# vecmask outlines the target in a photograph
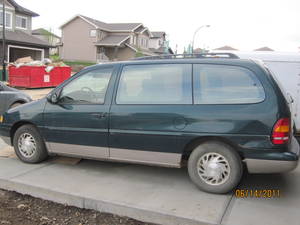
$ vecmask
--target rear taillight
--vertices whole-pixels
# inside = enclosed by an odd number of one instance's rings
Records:
[[[288,118],[282,118],[277,121],[273,129],[272,138],[272,143],[277,145],[278,144],[285,144],[289,141],[290,129],[290,119]]]

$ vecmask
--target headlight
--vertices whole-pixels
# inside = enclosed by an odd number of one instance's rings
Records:
[[[0,123],[3,123],[4,119],[4,118],[1,114],[0,116]]]

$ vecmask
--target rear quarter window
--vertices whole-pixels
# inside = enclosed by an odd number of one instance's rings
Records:
[[[254,73],[248,69],[236,66],[220,65],[211,65],[195,64],[194,67],[193,78],[194,82],[194,104],[237,104],[256,103],[261,102],[265,99],[265,95],[264,90],[262,85]]]

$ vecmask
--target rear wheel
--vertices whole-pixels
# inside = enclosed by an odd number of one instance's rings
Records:
[[[48,157],[48,154],[46,149],[45,144],[37,128],[32,125],[24,125],[19,128],[16,132],[14,136],[13,143],[16,155],[17,155],[20,160],[26,163],[38,163],[44,160]]]
[[[188,170],[191,180],[195,183],[197,187],[204,191],[214,193],[226,193],[230,191],[236,187],[239,182],[240,182],[243,170],[242,162],[240,157],[234,149],[230,146],[224,143],[216,141],[210,141],[202,144],[195,148],[191,154],[188,161]]]

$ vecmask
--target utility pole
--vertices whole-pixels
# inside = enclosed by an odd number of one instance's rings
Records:
[[[3,11],[2,9],[3,16],[2,23],[3,21],[2,36],[2,40],[3,56],[3,62],[2,73],[2,77],[3,81],[6,81],[6,52],[6,48],[5,31],[5,22],[6,24],[5,18],[6,20],[5,11],[5,0],[3,0]]]

